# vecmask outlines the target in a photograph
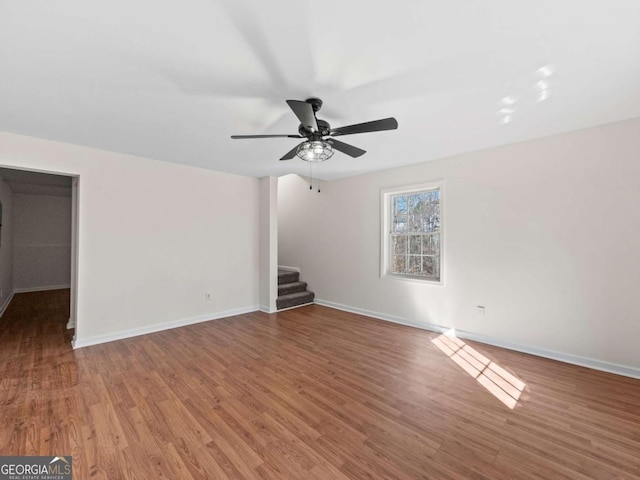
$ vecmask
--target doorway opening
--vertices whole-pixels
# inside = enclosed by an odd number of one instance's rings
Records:
[[[0,167],[0,202],[2,206],[2,218],[0,230],[0,316],[8,309],[15,294],[68,289],[69,315],[66,328],[75,330],[77,325],[77,210],[79,176],[19,169],[11,167]]]

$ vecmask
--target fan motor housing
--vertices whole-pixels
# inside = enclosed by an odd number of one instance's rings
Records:
[[[324,102],[320,99],[316,97],[312,97],[307,99],[306,98],[305,102],[311,104],[314,112],[318,112],[322,106]]]
[[[318,127],[318,132],[312,132],[307,130],[301,123],[298,130],[299,134],[303,136],[308,137],[315,135],[325,136],[330,133],[330,124],[325,121],[320,119],[316,119]]]

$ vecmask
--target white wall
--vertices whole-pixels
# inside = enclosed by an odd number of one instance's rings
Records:
[[[3,211],[0,244],[0,314],[3,312],[7,305],[13,291],[13,256],[12,239],[13,235],[12,230],[13,206],[13,194],[7,183],[0,177],[0,203],[2,203]]]
[[[278,244],[277,191],[278,179],[274,177],[265,177],[260,179],[260,286],[259,290],[260,300],[260,309],[268,313],[276,312],[277,286]]]
[[[257,179],[226,174],[170,163],[0,132],[0,165],[66,174],[78,175],[78,291],[76,345],[82,345],[245,311],[256,310],[258,303],[259,229],[259,183]],[[204,300],[208,291],[212,299]]]
[[[452,327],[504,343],[567,354],[634,368],[640,375],[640,326],[637,303],[640,279],[640,119],[629,121],[385,171],[326,183],[321,194],[311,194],[303,179],[293,176],[280,178],[279,191],[279,257],[282,264],[300,267],[304,278],[313,284],[317,299],[421,325]],[[380,278],[380,189],[443,179],[445,184],[444,199],[445,250],[443,286]],[[486,306],[485,318],[476,317],[476,305]]]
[[[70,286],[71,246],[71,197],[42,195],[14,194],[13,224],[14,274],[14,287],[16,291]]]

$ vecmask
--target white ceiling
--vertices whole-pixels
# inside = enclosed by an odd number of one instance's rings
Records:
[[[330,179],[422,161],[640,116],[640,4],[639,0],[581,1],[449,0],[346,1],[254,0],[112,0],[104,3],[81,0],[0,0],[0,130],[2,130],[252,176],[308,173],[308,165],[298,159],[280,163],[278,159],[296,144],[295,139],[231,140],[230,134],[296,133],[298,122],[284,100],[320,96],[325,105],[318,115],[334,127],[392,116],[399,121],[399,130],[339,138],[369,152],[356,160],[339,153],[313,170],[318,177]],[[545,77],[538,70],[547,65],[554,73],[547,78],[549,98],[539,103],[537,82]],[[503,125],[501,98],[517,97],[511,121]]]

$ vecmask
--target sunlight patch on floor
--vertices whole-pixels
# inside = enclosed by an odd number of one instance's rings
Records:
[[[431,341],[444,353],[448,356],[459,366],[499,400],[511,409],[515,408],[526,384],[458,338],[448,332],[439,336]]]

